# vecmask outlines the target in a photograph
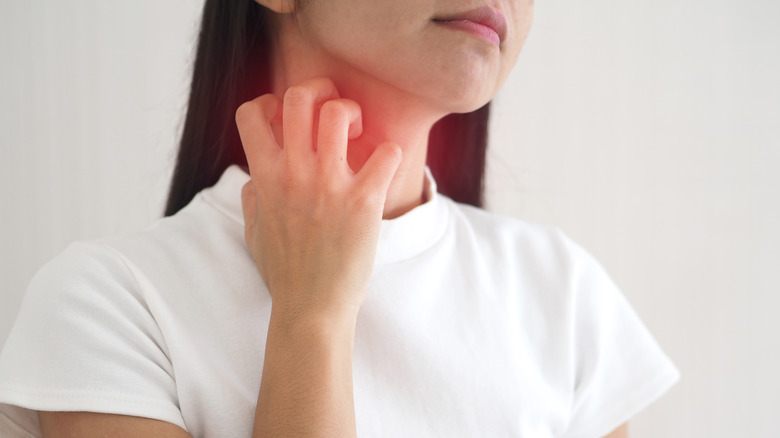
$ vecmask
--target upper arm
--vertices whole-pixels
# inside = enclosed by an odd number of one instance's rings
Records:
[[[163,421],[139,417],[111,414],[107,414],[88,412],[46,412],[40,411],[38,414],[43,438],[100,438],[108,436],[119,436],[129,438],[147,438],[151,437],[168,438],[192,438],[189,434],[179,426]]]
[[[628,438],[628,423],[626,422],[614,430],[606,436],[602,438]]]

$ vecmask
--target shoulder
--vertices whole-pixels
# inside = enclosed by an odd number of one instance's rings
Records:
[[[199,192],[189,204],[174,215],[157,219],[144,228],[134,232],[102,238],[99,242],[120,250],[139,250],[145,248],[160,251],[170,251],[174,249],[178,252],[222,244],[225,240],[229,241],[243,238],[243,223],[241,218],[235,216],[234,212],[223,205],[228,201],[213,195],[213,187]],[[236,196],[241,193],[237,191]]]
[[[4,425],[1,418],[5,415],[35,420],[32,410],[114,412],[126,415],[147,416],[181,424],[171,362],[167,344],[148,302],[144,289],[122,255],[110,246],[97,241],[73,242],[62,252],[40,268],[27,287],[21,308],[0,356],[0,403],[20,407],[0,413],[0,430]]]
[[[116,250],[98,240],[91,241],[77,241],[70,244],[60,253],[43,265],[34,275],[27,288],[26,299],[39,300],[42,305],[56,302],[60,300],[67,300],[75,303],[88,302],[98,294],[104,295],[111,290],[135,291],[134,281],[123,259]]]
[[[562,271],[573,271],[585,265],[589,265],[595,262],[590,253],[572,239],[558,227],[528,221],[518,218],[495,213],[469,205],[457,203],[448,199],[451,206],[454,226],[461,240],[472,239],[472,244],[483,248],[496,256],[500,256],[524,266],[532,265],[536,268],[546,268],[556,275],[560,275]]]
[[[500,290],[515,296],[541,313],[559,315],[566,318],[569,323],[573,323],[577,313],[584,313],[591,321],[598,313],[598,303],[615,303],[625,299],[601,263],[589,252],[559,228],[493,213],[471,206],[453,203],[454,209],[453,218],[457,255],[464,265],[474,266],[473,272],[480,273],[479,281],[495,290]],[[567,325],[557,321],[561,329]]]
[[[189,204],[174,215],[157,219],[142,229],[132,232],[110,236],[78,244],[100,246],[120,260],[133,272],[142,271],[147,273],[166,272],[170,275],[183,274],[212,261],[244,250],[243,231],[243,224],[241,219],[235,216],[234,211],[224,205],[228,200],[214,195],[213,188],[208,188],[197,194]]]
[[[226,254],[234,254],[244,249],[242,225],[208,201],[205,191],[197,195],[188,205],[173,216],[160,218],[140,230],[101,238],[72,242],[62,251],[40,267],[29,283],[26,294],[28,300],[47,302],[68,302],[71,307],[76,303],[94,301],[97,296],[120,305],[126,300],[146,301],[151,290],[159,288],[150,287],[152,283],[158,283],[160,278],[191,278],[194,272]]]
[[[605,436],[657,398],[680,378],[680,373],[661,348],[615,282],[596,258],[557,227],[537,224],[449,201],[452,205],[454,229],[457,229],[458,249],[465,250],[471,266],[477,266],[482,295],[489,293],[500,298],[502,305],[517,313],[522,350],[526,354],[533,352],[545,374],[555,376],[552,381],[566,398],[566,405],[571,407],[564,437]]]

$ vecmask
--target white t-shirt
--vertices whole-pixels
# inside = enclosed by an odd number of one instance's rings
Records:
[[[353,364],[354,396],[357,431],[359,437],[602,437],[657,399],[679,379],[679,373],[597,261],[558,230],[494,214],[457,203],[438,193],[428,172],[429,201],[398,218],[382,222],[375,265],[367,296],[357,319]],[[249,176],[238,166],[229,167],[216,185],[201,192],[179,214],[158,220],[140,233],[72,244],[40,269],[29,285],[19,316],[0,356],[0,436],[20,437],[41,436],[34,410],[92,411],[148,417],[179,425],[196,437],[250,437],[261,378],[271,299],[244,241],[240,191]]]

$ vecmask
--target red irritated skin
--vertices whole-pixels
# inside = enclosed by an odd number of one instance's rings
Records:
[[[506,20],[501,12],[495,9],[485,6],[451,16],[443,17],[434,19],[434,21],[454,29],[468,31],[485,38],[496,46],[499,46],[506,37],[507,31],[507,27]]]
[[[404,157],[388,190],[383,218],[394,218],[419,204],[426,161],[428,135],[432,125],[447,114],[472,112],[493,98],[508,76],[517,59],[531,27],[534,0],[348,0],[302,1],[296,11],[291,0],[254,0],[277,12],[276,48],[273,54],[273,94],[281,99],[289,88],[311,78],[326,77],[333,81],[341,97],[355,101],[360,106],[363,129],[360,138],[350,139],[346,158],[352,170],[358,171],[377,145],[388,140],[400,145]]]
[[[275,290],[319,290],[326,275],[341,293],[340,298],[330,297],[284,299],[274,290],[274,301],[295,302],[313,309],[329,308],[336,301],[354,310],[359,307],[367,274],[370,270],[376,235],[381,220],[400,216],[422,203],[428,136],[433,123],[450,113],[475,111],[493,98],[513,67],[530,28],[534,0],[334,0],[322,1],[254,0],[273,11],[274,46],[271,54],[272,96],[260,97],[241,111],[237,119],[253,182],[246,189],[247,226],[259,234],[247,240],[254,255],[268,254],[268,259],[255,261],[267,282],[281,285]],[[371,213],[348,210],[354,203],[371,206]],[[274,260],[294,261],[299,256],[296,267],[274,265]],[[277,233],[265,234],[271,223],[278,225]],[[351,238],[359,239],[365,247],[358,250]],[[308,239],[291,239],[312,232]],[[321,280],[302,285],[306,278]],[[256,209],[249,207],[256,198]]]

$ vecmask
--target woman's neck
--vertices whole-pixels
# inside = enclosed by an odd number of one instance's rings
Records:
[[[388,190],[383,215],[383,219],[391,219],[404,214],[423,202],[422,196],[429,134],[432,125],[446,113],[436,110],[421,100],[335,60],[324,58],[301,41],[295,29],[289,28],[282,32],[273,56],[273,93],[281,99],[288,88],[305,80],[316,77],[327,77],[333,81],[341,97],[353,100],[361,106],[363,131],[360,137],[349,142],[347,161],[355,173],[360,170],[377,145],[388,140],[395,142],[402,148],[403,158]]]

